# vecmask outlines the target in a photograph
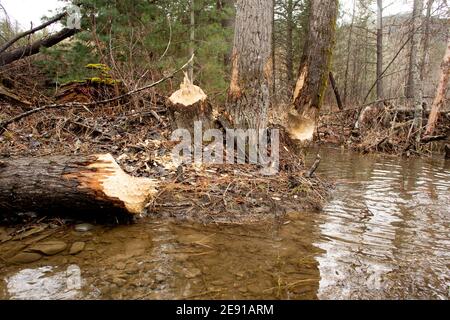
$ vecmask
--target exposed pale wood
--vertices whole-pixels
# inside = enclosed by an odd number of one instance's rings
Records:
[[[1,213],[27,212],[31,211],[44,215],[63,215],[68,214],[88,216],[123,216],[140,214],[156,192],[157,181],[153,179],[132,177],[122,170],[109,153],[89,156],[57,156],[34,158],[5,159],[0,162],[0,209]]]
[[[192,83],[187,74],[186,73],[183,82],[180,86],[180,89],[175,92],[168,98],[167,105],[172,122],[173,129],[186,129],[193,133],[194,131],[194,123],[201,120],[204,131],[213,127],[213,122],[212,107],[208,101],[207,96],[201,88]]]
[[[290,115],[288,119],[288,129],[292,138],[303,141],[312,139],[323,100],[328,80],[335,33],[337,15],[338,13],[338,0],[325,0],[323,1],[310,1],[309,30],[299,69],[298,77],[294,92],[293,103],[295,110]]]
[[[446,52],[443,59],[441,67],[441,72],[439,84],[436,93],[432,106],[432,109],[428,121],[426,131],[426,135],[431,135],[435,128],[440,112],[444,105],[446,98],[446,94],[448,89],[448,85],[450,76],[450,38],[449,36]]]

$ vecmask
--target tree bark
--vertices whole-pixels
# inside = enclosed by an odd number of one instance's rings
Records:
[[[287,6],[287,10],[286,15],[287,15],[286,24],[286,58],[287,80],[289,87],[293,86],[294,77],[293,72],[294,65],[293,61],[294,61],[293,38],[294,27],[295,25],[293,19],[293,11],[294,9],[293,0],[288,0]]]
[[[337,0],[310,1],[309,29],[299,69],[298,79],[294,91],[293,102],[296,112],[289,115],[288,122],[288,129],[292,137],[298,140],[308,140],[312,139],[323,100],[328,80],[335,33],[338,4]]]
[[[4,214],[26,212],[34,212],[45,215],[62,215],[87,216],[94,215],[99,218],[103,216],[125,216],[139,214],[143,212],[148,201],[155,192],[156,181],[152,179],[131,177],[120,168],[111,155],[78,156],[55,156],[39,158],[25,158],[0,160],[0,211]]]
[[[412,21],[413,25],[413,30],[411,50],[411,57],[410,72],[412,81],[410,87],[412,96],[411,97],[415,112],[414,119],[414,125],[416,141],[420,141],[420,139],[422,128],[423,99],[422,90],[423,92],[422,83],[420,77],[418,49],[420,35],[418,32],[421,22],[420,18],[422,14],[423,8],[423,0],[414,0],[413,17]]]
[[[343,106],[339,90],[334,77],[333,73],[330,70],[329,75],[329,80],[333,90],[339,110],[343,110]]]
[[[429,62],[429,42],[430,38],[431,16],[431,11],[434,0],[428,0],[427,6],[427,10],[425,24],[425,30],[423,38],[423,48],[421,61],[420,72],[420,78],[423,82],[427,72],[427,66]]]
[[[273,61],[271,56],[272,48],[272,31],[273,5],[272,0],[237,0],[237,7],[236,24],[232,57],[232,69],[226,109],[232,118],[236,128],[249,129],[264,129],[267,125],[267,114],[270,103],[270,90],[273,79],[271,74]]]
[[[65,28],[55,34],[39,40],[32,43],[32,44],[20,47],[0,54],[0,67],[11,63],[15,61],[29,56],[34,55],[40,52],[41,48],[49,48],[74,35],[81,30]]]
[[[344,77],[344,94],[343,101],[344,105],[347,105],[348,89],[348,81],[349,69],[351,50],[352,45],[352,41],[354,22],[355,17],[356,13],[356,0],[354,0],[353,3],[353,9],[349,32],[348,37],[347,46],[347,50],[346,65]]]
[[[190,58],[194,55],[195,51],[195,13],[194,0],[190,0],[189,5],[191,6],[189,7],[190,13],[190,36],[189,53]],[[194,60],[193,58],[188,67],[188,71],[189,77],[192,82],[194,81]]]
[[[439,114],[440,111],[444,105],[446,97],[448,86],[450,74],[450,37],[449,37],[446,50],[441,66],[441,72],[439,84],[436,93],[432,106],[431,112],[428,121],[425,135],[431,135],[435,129]]]
[[[377,8],[378,6],[377,15],[377,70],[376,74],[377,80],[377,100],[381,100],[384,99],[384,88],[382,72],[383,72],[383,0],[377,0]]]

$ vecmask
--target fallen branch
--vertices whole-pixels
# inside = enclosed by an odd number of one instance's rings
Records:
[[[85,103],[74,102],[62,104],[53,104],[47,105],[30,110],[7,120],[0,122],[0,135],[4,133],[8,126],[13,123],[39,112],[50,109],[55,109],[75,107],[80,107],[85,108],[113,102],[138,93],[156,86],[171,78],[188,66],[191,61],[192,61],[194,56],[192,56],[187,63],[167,76],[151,84],[133,90],[119,96],[95,102]]]
[[[0,53],[4,52],[16,42],[21,39],[27,36],[43,29],[50,25],[59,21],[64,18],[67,14],[66,12],[65,12],[58,15],[46,22],[36,27],[21,33],[16,36],[8,41],[0,47]]]
[[[316,159],[314,163],[306,175],[306,178],[310,178],[312,177],[319,166],[321,161],[321,156],[318,154],[317,153]]]
[[[4,52],[0,54],[0,66],[4,66],[9,64],[15,61],[29,56],[34,55],[40,52],[41,48],[49,48],[74,35],[80,31],[79,29],[64,28],[57,33],[36,41],[28,45],[17,48],[10,51]]]
[[[421,139],[421,142],[425,144],[432,142],[438,141],[442,141],[447,139],[447,135],[439,135],[435,136],[426,136]]]

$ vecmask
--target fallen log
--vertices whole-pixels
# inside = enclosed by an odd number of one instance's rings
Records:
[[[136,215],[143,213],[148,202],[156,192],[156,180],[148,178],[139,178],[130,176],[123,171],[110,154],[102,154],[87,156],[55,156],[36,158],[25,158],[0,160],[0,213],[16,213],[33,212],[47,216],[62,215],[89,217],[122,217]]]
[[[57,44],[66,39],[71,37],[81,31],[77,29],[64,28],[60,31],[56,33],[43,38],[32,43],[12,50],[0,53],[0,66],[4,66],[9,64],[13,62],[35,54],[39,53],[42,48],[49,48]]]

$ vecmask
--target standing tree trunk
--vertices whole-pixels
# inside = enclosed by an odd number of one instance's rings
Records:
[[[343,106],[340,94],[339,89],[336,83],[333,73],[330,70],[329,75],[329,80],[333,90],[339,110],[343,110],[344,107]]]
[[[272,0],[237,0],[237,7],[236,22],[233,51],[232,56],[232,68],[230,88],[228,93],[227,110],[233,120],[235,127],[240,128],[265,129],[267,123],[267,114],[270,102],[270,88],[273,80],[271,75],[272,67],[272,60],[271,56],[272,48],[272,31],[273,5]]]
[[[439,83],[433,103],[426,130],[426,135],[431,135],[435,128],[438,118],[439,112],[442,108],[444,104],[448,87],[449,80],[450,74],[450,37],[449,37],[446,51],[441,67],[441,74]]]
[[[414,0],[413,17],[412,21],[413,25],[413,30],[411,52],[411,57],[410,72],[412,81],[410,86],[412,97],[411,95],[412,103],[414,106],[414,125],[416,140],[419,141],[420,139],[423,119],[422,118],[423,109],[422,104],[422,89],[422,84],[420,80],[419,60],[418,53],[418,48],[420,36],[418,32],[421,22],[420,18],[422,14],[423,8],[423,0]]]
[[[293,0],[288,0],[287,6],[287,10],[286,15],[287,15],[286,24],[286,58],[287,80],[289,87],[293,86],[294,77],[293,74],[293,67],[294,69],[293,62],[294,58],[293,41],[293,36],[294,28],[293,13],[294,7]]]
[[[275,12],[276,0],[273,0],[273,6],[272,27],[272,101],[276,101],[277,97],[276,86],[276,53],[275,32]]]
[[[347,106],[348,88],[348,80],[349,68],[351,51],[352,41],[353,32],[355,15],[356,15],[356,0],[354,0],[353,3],[353,9],[351,22],[348,37],[347,46],[347,50],[346,65],[344,79],[344,91],[343,104]]]
[[[377,0],[377,68],[376,72],[377,82],[377,100],[381,100],[384,99],[384,90],[382,73],[383,71],[383,5],[382,0]]]
[[[424,81],[425,76],[427,72],[427,66],[429,62],[429,42],[430,38],[431,12],[432,6],[434,2],[434,0],[428,0],[427,7],[426,19],[425,24],[425,30],[423,38],[423,49],[421,61],[420,72],[420,77],[421,81]]]
[[[218,11],[220,11],[222,16],[221,23],[222,28],[234,31],[235,25],[234,2],[234,0],[218,0],[217,3],[217,7]],[[231,60],[231,49],[229,52],[224,55],[224,64],[229,67]],[[230,44],[232,40],[233,39],[228,39],[230,37],[227,37],[227,44],[229,40]]]
[[[189,55],[191,58],[194,54],[195,50],[195,15],[194,0],[190,0],[190,9],[189,7],[190,13],[190,38],[189,51]],[[188,70],[188,74],[190,79],[193,83],[194,71],[194,60],[193,58],[189,65]]]
[[[338,11],[338,0],[322,0],[320,1],[310,1],[309,29],[299,69],[299,73],[293,96],[293,104],[295,108],[295,112],[290,114],[288,118],[288,129],[292,137],[302,141],[312,139],[316,126],[320,108],[322,104],[328,80],[335,33],[337,15]]]

